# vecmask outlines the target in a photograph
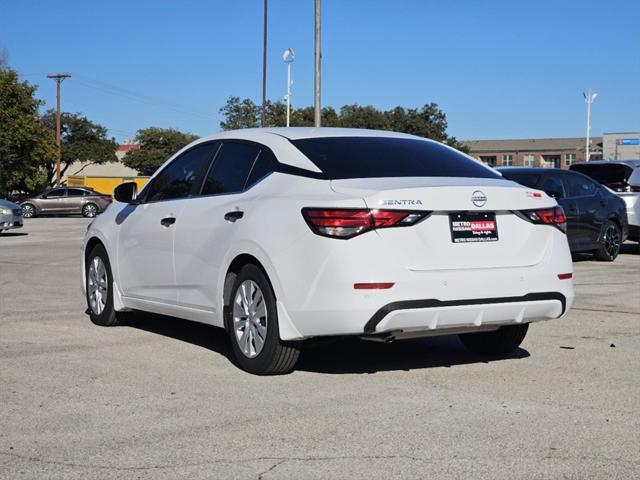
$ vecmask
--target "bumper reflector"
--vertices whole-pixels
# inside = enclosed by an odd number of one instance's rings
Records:
[[[573,273],[564,273],[562,274],[558,274],[558,278],[561,280],[570,279],[573,277]]]
[[[391,282],[385,282],[381,283],[354,283],[354,289],[361,290],[385,289],[389,289],[393,287],[395,283]]]

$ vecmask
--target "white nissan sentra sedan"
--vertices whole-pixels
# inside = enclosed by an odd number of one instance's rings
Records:
[[[196,140],[169,159],[138,194],[134,183],[122,184],[115,192],[116,202],[90,225],[83,246],[83,285],[93,323],[112,326],[124,322],[124,312],[132,310],[160,313],[222,327],[228,332],[238,365],[255,374],[285,373],[293,368],[305,339],[333,335],[354,335],[386,341],[423,336],[457,334],[468,349],[479,354],[503,355],[519,347],[531,322],[562,317],[573,303],[573,269],[565,231],[565,214],[552,197],[509,181],[465,154],[440,143],[405,134],[369,130],[294,128],[229,131]]]

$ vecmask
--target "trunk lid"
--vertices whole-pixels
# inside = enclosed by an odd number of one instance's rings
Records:
[[[404,178],[376,178],[337,180],[331,181],[332,189],[337,192],[362,198],[369,208],[433,211],[428,218],[410,227],[381,229],[376,232],[384,242],[389,254],[408,269],[417,271],[434,270],[519,267],[535,265],[543,259],[552,240],[553,226],[535,225],[521,218],[512,211],[547,208],[556,205],[556,201],[540,191],[527,188],[503,179],[429,177],[425,178],[408,177]],[[450,213],[495,214],[495,224],[497,228],[497,241],[453,243]]]

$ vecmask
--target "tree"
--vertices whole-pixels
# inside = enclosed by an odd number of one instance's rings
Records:
[[[174,129],[166,129],[152,127],[138,130],[135,140],[141,146],[140,150],[131,151],[127,153],[123,159],[123,163],[127,166],[136,170],[142,175],[152,175],[155,171],[161,165],[176,152],[199,137],[195,135],[181,132]]]
[[[338,113],[331,107],[322,108],[322,126],[329,127],[360,128],[387,130],[402,132],[437,140],[464,151],[469,150],[454,138],[447,135],[446,130],[448,126],[445,113],[434,103],[429,103],[419,109],[411,108],[407,109],[399,106],[387,111],[383,111],[371,106],[362,106],[357,104],[343,105]],[[224,118],[220,125],[223,130],[258,127],[260,123],[260,107],[250,100],[232,96],[220,110]],[[266,119],[267,126],[284,126],[286,122],[286,106],[282,101],[277,102],[267,102]],[[290,126],[314,126],[314,107],[304,107],[299,109],[292,108],[290,122]]]
[[[77,161],[84,163],[84,166],[95,164],[103,164],[117,161],[115,154],[117,144],[113,138],[109,139],[107,135],[107,129],[83,116],[79,113],[61,113],[61,176],[64,176],[71,164]],[[54,110],[49,110],[42,117],[43,122],[51,132],[55,132],[56,114]],[[46,164],[48,184],[52,184],[56,173],[56,163],[54,159]],[[76,175],[80,171],[71,173]]]
[[[45,187],[47,178],[46,165],[57,157],[53,133],[38,118],[38,108],[43,102],[34,97],[37,87],[26,82],[20,82],[17,73],[5,66],[0,68],[0,197],[6,197],[15,192],[30,193]]]

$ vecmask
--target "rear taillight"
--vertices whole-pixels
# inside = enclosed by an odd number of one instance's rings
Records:
[[[640,186],[631,185],[625,181],[621,182],[616,182],[607,184],[607,187],[617,192],[640,192]]]
[[[316,234],[333,238],[348,239],[371,230],[393,227],[411,226],[426,217],[431,212],[421,211],[389,210],[367,209],[328,208],[302,208],[302,215],[312,231]]]
[[[520,211],[527,219],[536,224],[546,224],[555,226],[565,233],[566,231],[566,217],[564,211],[560,206],[550,208],[527,210]]]

